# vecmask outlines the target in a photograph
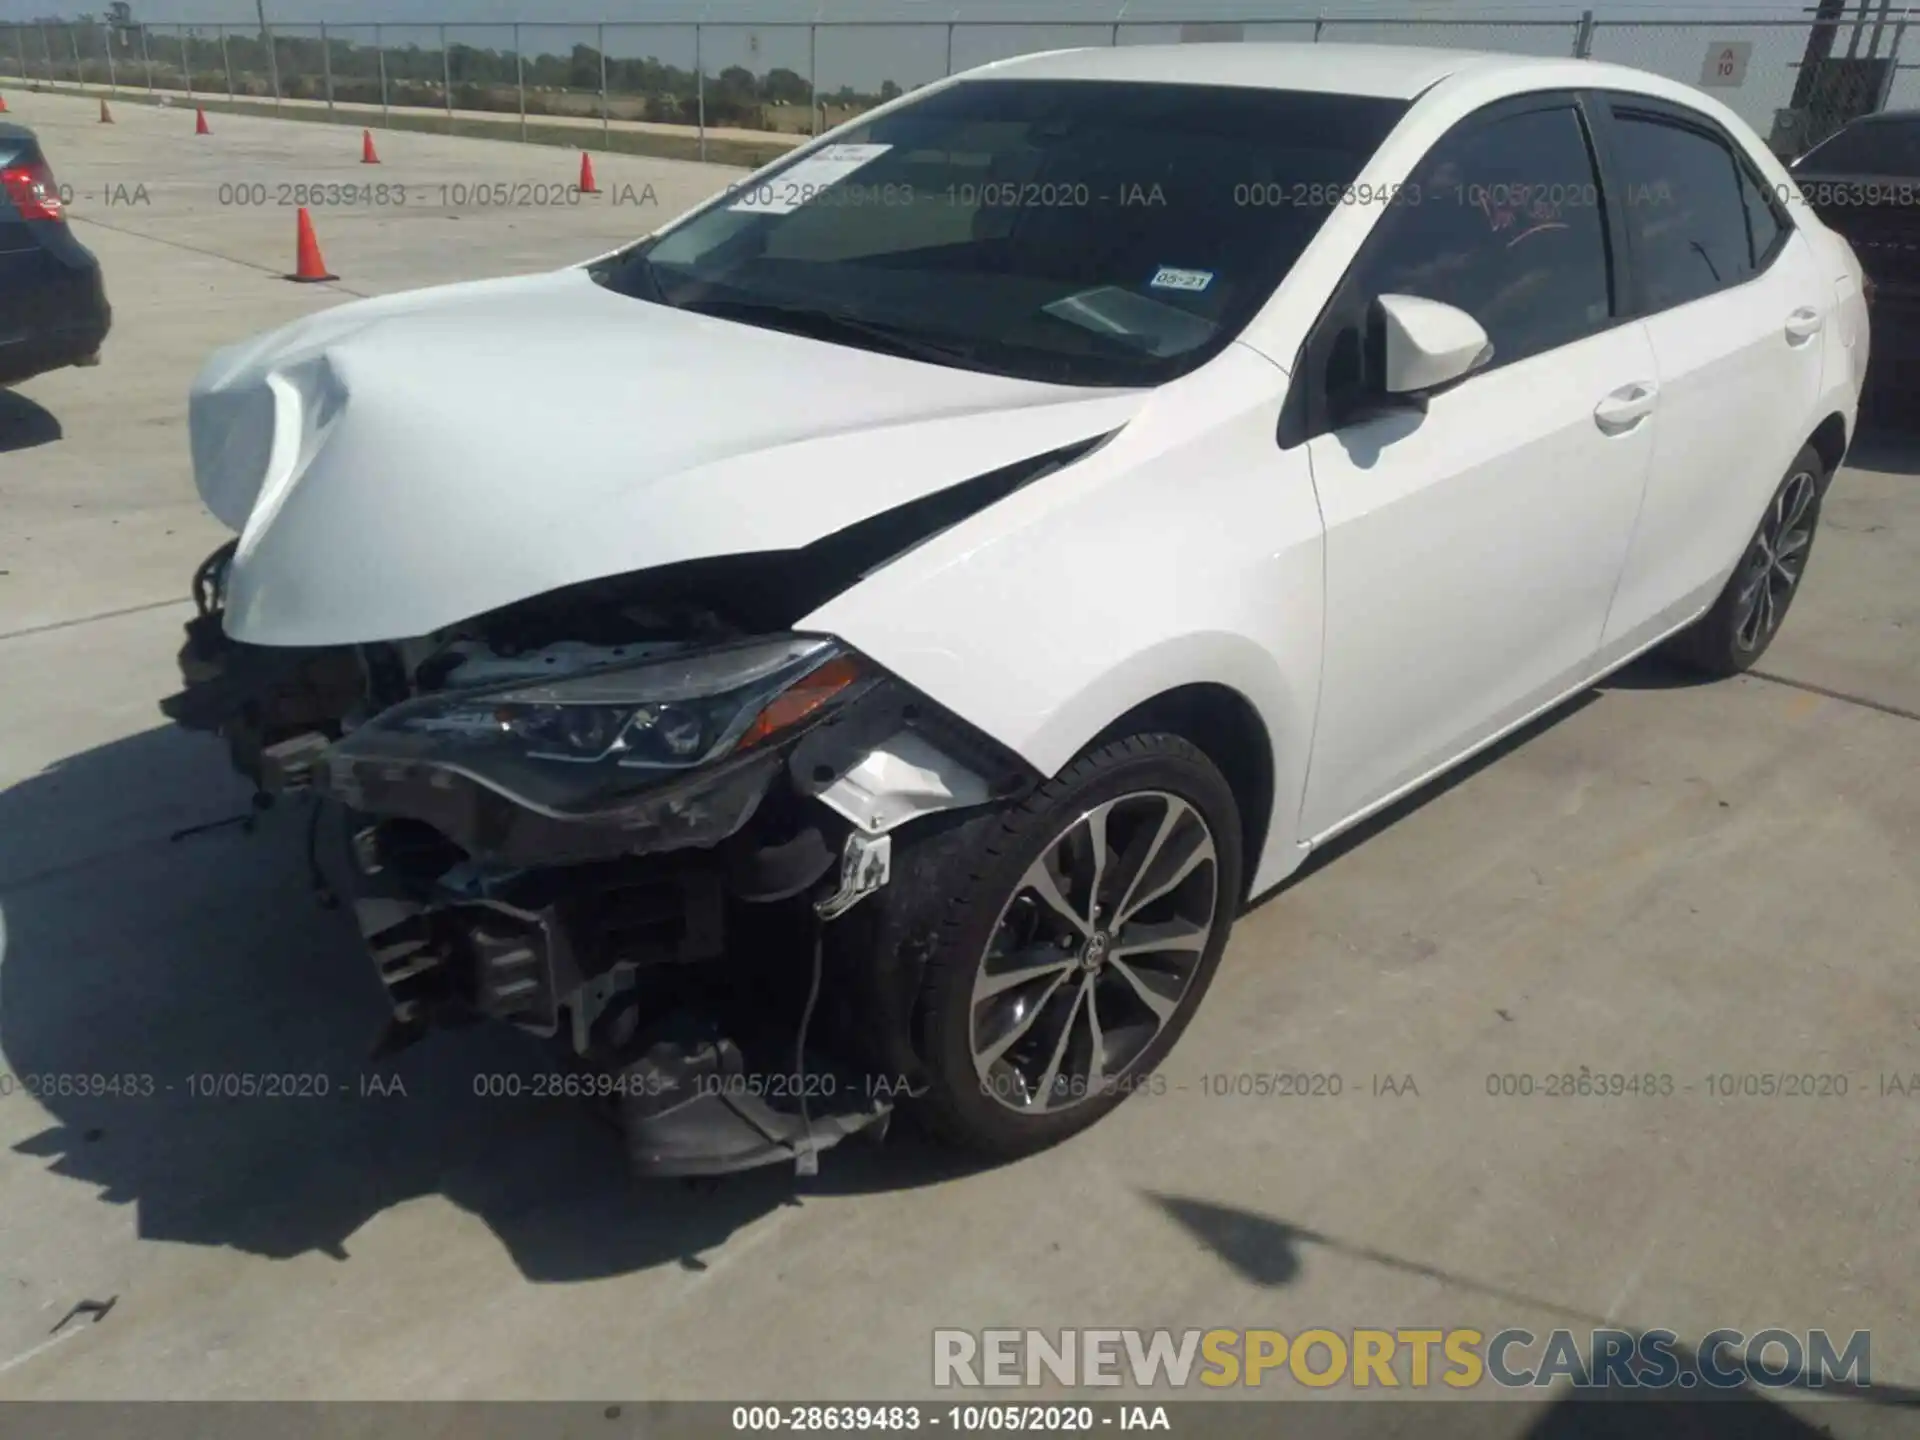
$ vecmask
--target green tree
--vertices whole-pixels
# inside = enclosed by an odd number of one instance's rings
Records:
[[[573,48],[565,84],[572,89],[598,92],[601,75],[601,55],[594,47],[584,44],[576,44]]]
[[[724,100],[751,101],[758,97],[758,84],[752,72],[740,66],[728,66],[715,77],[714,93]]]
[[[767,103],[801,105],[808,103],[810,88],[805,78],[789,68],[776,68],[769,71],[760,87],[760,95]]]

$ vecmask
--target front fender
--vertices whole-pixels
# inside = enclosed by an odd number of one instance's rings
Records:
[[[1165,691],[1201,683],[1225,686],[1250,701],[1271,737],[1275,792],[1264,855],[1247,858],[1258,894],[1298,864],[1298,817],[1318,698],[1323,624],[1323,529],[1303,451],[1281,452],[1275,438],[1286,373],[1249,349],[1234,345],[1206,367],[1154,393],[1136,418],[1100,449],[933,538],[824,605],[797,628],[835,633],[1051,776],[1116,719]]]

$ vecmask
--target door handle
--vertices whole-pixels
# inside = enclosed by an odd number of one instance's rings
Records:
[[[1635,382],[1610,393],[1597,404],[1593,412],[1596,423],[1604,432],[1617,433],[1631,429],[1653,411],[1658,397],[1658,386],[1652,382]]]
[[[1790,343],[1800,343],[1809,340],[1823,328],[1824,318],[1818,310],[1812,307],[1800,307],[1788,316],[1785,326],[1785,330]]]

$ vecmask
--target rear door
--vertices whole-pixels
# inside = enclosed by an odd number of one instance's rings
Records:
[[[1854,123],[1814,150],[1793,167],[1793,175],[1806,202],[1825,223],[1849,242],[1867,279],[1871,301],[1874,361],[1870,375],[1878,390],[1909,387],[1920,367],[1920,114],[1874,116]]]
[[[1629,649],[1662,633],[1708,603],[1724,584],[1790,461],[1815,428],[1826,348],[1822,331],[1833,318],[1836,300],[1833,278],[1737,142],[1699,113],[1637,95],[1611,95],[1599,130],[1604,162],[1623,201],[1634,302],[1652,340],[1658,370],[1660,418],[1642,511],[1605,631],[1608,648]]]

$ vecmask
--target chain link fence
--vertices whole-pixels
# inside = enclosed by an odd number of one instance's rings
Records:
[[[1730,20],[1705,24],[1651,20],[1594,24],[1590,57],[1667,75],[1708,90],[1743,117],[1782,155],[1798,155],[1856,116],[1898,106],[1902,90],[1920,97],[1913,80],[1920,62],[1898,60],[1907,22],[1903,13],[1869,21],[1801,22]]]
[[[1901,61],[1907,13],[1831,21],[1651,20],[1388,19],[1376,17],[1211,21],[792,22],[414,23],[128,24],[53,22],[0,25],[0,83],[366,123],[579,144],[582,131],[598,130],[604,147],[756,164],[901,92],[992,60],[1064,47],[1219,41],[1351,42],[1430,46],[1616,61],[1709,89],[1786,155],[1800,152],[1860,113],[1920,103],[1920,57]]]

